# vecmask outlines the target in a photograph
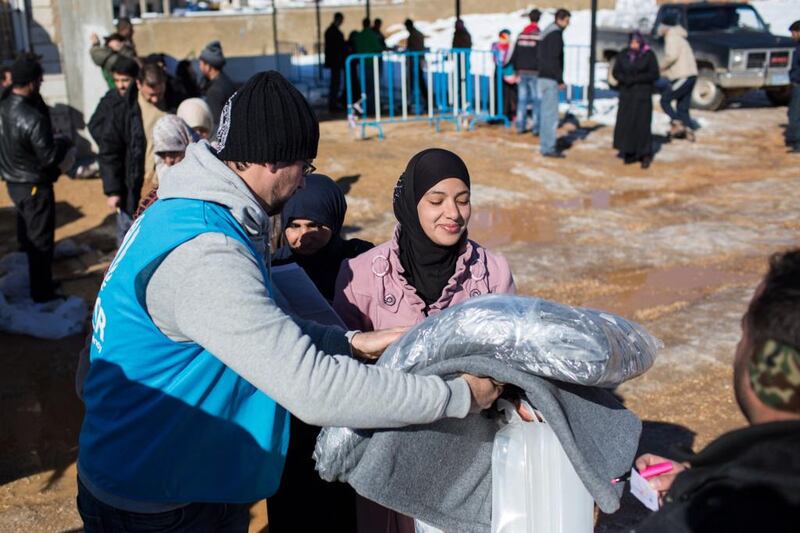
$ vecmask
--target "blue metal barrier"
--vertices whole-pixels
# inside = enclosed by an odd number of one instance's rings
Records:
[[[445,50],[418,52],[387,52],[376,54],[355,54],[347,57],[345,70],[348,119],[350,128],[361,128],[361,138],[365,137],[367,127],[377,127],[380,140],[384,138],[383,124],[415,122],[430,122],[439,131],[442,122],[452,122],[458,132],[464,123],[470,129],[478,122],[501,121],[508,127],[509,121],[503,114],[502,69],[497,68],[495,55],[491,52],[466,49],[449,49]]]

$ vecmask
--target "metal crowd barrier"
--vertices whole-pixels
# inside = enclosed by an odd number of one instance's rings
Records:
[[[452,122],[458,132],[463,125],[471,128],[478,122],[500,121],[508,128],[509,121],[502,113],[503,108],[502,69],[496,68],[496,57],[492,52],[466,49],[448,49],[439,51],[401,52],[386,52],[374,54],[354,54],[347,58],[345,67],[348,120],[351,128],[360,128],[362,139],[368,126],[377,128],[380,140],[384,138],[383,125],[396,123],[429,122],[439,131],[442,122]]]

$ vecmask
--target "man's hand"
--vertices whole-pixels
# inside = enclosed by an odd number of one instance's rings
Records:
[[[351,344],[353,355],[359,358],[369,360],[377,360],[386,348],[406,332],[410,328],[404,327],[397,327],[388,329],[370,332],[361,332],[357,333],[352,337]]]
[[[100,40],[97,34],[97,33],[92,32],[90,36],[90,44],[93,46],[97,46],[100,44]]]
[[[648,481],[650,486],[659,493],[659,500],[663,502],[663,498],[671,487],[677,475],[687,469],[688,465],[676,462],[663,457],[652,454],[645,454],[636,459],[635,464],[636,468],[640,471],[652,465],[665,462],[671,463],[673,467],[671,471],[651,478]]]
[[[503,391],[503,385],[489,378],[481,378],[468,374],[464,374],[460,376],[467,382],[471,392],[472,402],[470,412],[474,414],[490,407]]]
[[[112,212],[116,212],[119,206],[121,199],[120,195],[112,195],[108,196],[106,201],[108,207]]]

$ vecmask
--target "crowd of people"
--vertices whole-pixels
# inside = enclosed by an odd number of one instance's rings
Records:
[[[104,44],[93,36],[92,58],[103,69],[109,88],[87,126],[99,146],[101,175],[108,206],[116,213],[119,250],[102,280],[76,385],[85,406],[78,461],[78,508],[86,531],[248,531],[250,503],[268,497],[270,531],[414,531],[413,519],[359,497],[347,485],[321,482],[310,459],[319,426],[395,428],[466,416],[489,408],[505,389],[492,379],[465,374],[451,379],[410,374],[369,365],[408,328],[472,297],[516,292],[508,261],[469,238],[472,184],[468,167],[454,151],[431,147],[411,157],[390,194],[397,224],[390,240],[379,245],[341,235],[348,203],[337,183],[314,167],[320,138],[318,117],[301,93],[277,71],[255,74],[240,89],[227,77],[221,43],[209,42],[198,59],[205,82],[197,85],[184,67],[171,75],[162,56],[137,56],[132,26],[123,18]],[[703,451],[673,463],[672,471],[651,480],[665,505],[635,531],[707,531],[720,525],[788,532],[800,502],[800,250],[775,255],[745,314],[734,366],[734,393],[751,426],[724,436]],[[0,102],[0,169],[16,209],[19,240],[28,256],[33,300],[46,301],[58,296],[51,272],[55,214],[54,181],[67,163],[70,143],[52,132],[48,110],[39,93],[44,71],[34,56],[16,60]],[[653,90],[666,77],[661,106],[673,119],[673,136],[693,139],[688,103],[697,72],[684,29],[665,21],[666,56],[660,65],[643,36],[635,31],[612,71],[621,91],[614,146],[625,160],[648,167],[653,157],[650,128]],[[538,9],[511,48],[509,32],[502,32],[497,52],[517,93],[516,108],[507,108],[521,134],[528,130],[528,108],[545,157],[563,157],[556,144],[559,90],[563,89],[563,34],[571,14],[562,8],[551,25],[540,32]],[[271,277],[271,267],[296,262],[344,326],[320,326],[281,306],[285,299]],[[345,40],[340,28],[344,17],[338,12],[326,33],[326,66],[332,70],[330,108],[338,109],[342,69],[347,55],[387,49],[378,18]],[[424,36],[407,20],[409,50],[425,51]],[[270,218],[280,216],[280,247],[270,248]],[[453,47],[471,47],[471,37],[458,21]],[[669,460],[645,453],[635,464],[640,468]],[[296,501],[313,500],[315,512],[297,513]],[[795,83],[790,118],[800,113]],[[800,41],[800,22],[792,30]]]

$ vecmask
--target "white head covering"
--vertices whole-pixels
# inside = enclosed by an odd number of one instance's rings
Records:
[[[213,132],[214,126],[214,120],[209,106],[202,98],[190,98],[183,101],[179,106],[177,110],[177,115],[181,118],[188,124],[190,128],[194,128],[201,127],[206,129],[210,136]]]
[[[195,140],[194,134],[185,121],[176,115],[168,114],[159,119],[154,126],[152,134],[153,150],[155,155],[156,171],[155,179],[159,180],[166,167],[163,160],[158,154],[165,152],[184,152],[187,146]]]

